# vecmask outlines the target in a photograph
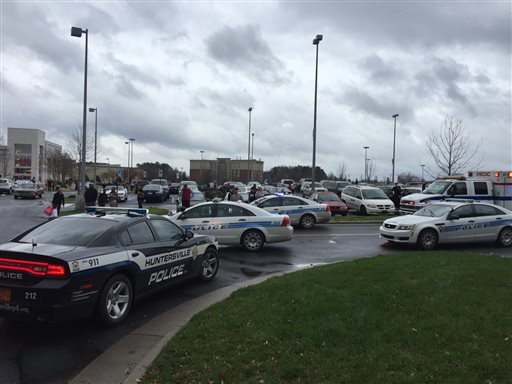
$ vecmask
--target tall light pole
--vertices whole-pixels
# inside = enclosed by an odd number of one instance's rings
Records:
[[[393,149],[392,168],[392,183],[396,182],[395,181],[395,152],[396,134],[396,120],[399,115],[400,114],[395,114],[392,116],[394,119],[394,128],[393,145]]]
[[[365,168],[364,173],[365,177],[365,181],[368,181],[368,165],[367,150],[371,147],[367,146],[362,147],[365,149]]]
[[[313,194],[315,191],[315,182],[316,160],[316,130],[317,108],[317,90],[318,68],[318,62],[319,42],[323,39],[323,35],[317,35],[315,39],[313,39],[313,45],[316,45],[316,55],[315,78],[315,83],[314,106],[314,116],[313,139],[313,148],[312,171],[312,179],[311,188]]]
[[[420,166],[422,167],[422,181],[424,181],[424,170],[425,164],[421,164]]]
[[[97,108],[89,108],[89,112],[95,112],[95,132],[94,151],[94,165],[93,182],[96,183],[96,173],[97,153]]]
[[[133,149],[135,139],[134,138],[130,138],[129,140],[131,143],[131,164],[129,168],[129,175],[128,180],[131,186],[130,172],[133,165],[133,157],[134,147]]]
[[[202,186],[203,182],[203,155],[205,151],[204,150],[200,150],[201,155],[200,172],[200,183]]]
[[[253,108],[254,107],[250,107],[248,108],[249,116],[249,127],[248,146],[248,176],[247,174],[248,179],[247,181],[248,183],[251,179],[250,170],[250,155],[251,137],[251,115]]]
[[[252,141],[251,156],[251,160],[254,160],[254,135],[256,134],[252,133]],[[251,176],[252,176],[252,172],[251,171]],[[254,178],[254,177],[251,177],[251,179]]]
[[[88,29],[83,30],[82,28],[75,27],[71,27],[71,36],[80,38],[85,33],[85,57],[84,80],[84,89],[83,112],[83,124],[82,145],[80,171],[80,182],[79,195],[82,196],[85,190],[85,184],[86,162],[86,124],[87,102],[87,69],[88,47]]]
[[[130,159],[130,143],[131,142],[127,141],[124,143],[128,145],[128,152],[127,169],[127,178],[129,181],[129,175]]]

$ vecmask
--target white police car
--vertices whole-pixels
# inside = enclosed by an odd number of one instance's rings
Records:
[[[289,217],[285,215],[273,215],[257,207],[241,202],[216,201],[198,204],[174,215],[169,218],[184,228],[200,234],[206,234],[215,236],[219,244],[241,246],[248,251],[258,251],[267,243],[273,243],[291,240],[293,233]]]
[[[292,225],[298,225],[306,229],[313,228],[316,223],[321,223],[328,222],[331,218],[331,214],[329,206],[326,204],[322,204],[302,197],[289,195],[276,194],[263,197],[251,203],[251,204],[261,208],[269,212],[279,214],[285,214],[289,216]]]
[[[154,292],[192,277],[196,277],[202,281],[212,281],[218,270],[218,245],[213,237],[197,235],[183,229],[163,216],[147,215],[147,210],[89,207],[85,209],[96,212],[60,217],[46,222],[29,230],[10,241],[0,245],[0,317],[29,318],[51,321],[57,321],[96,314],[106,325],[116,325],[126,318],[134,301]]]
[[[421,248],[427,250],[434,249],[438,244],[463,242],[494,241],[505,247],[510,247],[512,243],[512,212],[496,205],[483,203],[475,203],[467,201],[447,201],[439,203],[431,203],[412,215],[395,217],[385,220],[380,228],[380,237],[389,241],[413,244],[417,244]]]

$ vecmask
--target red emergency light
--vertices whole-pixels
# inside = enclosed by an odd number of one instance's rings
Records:
[[[497,177],[495,178],[499,177],[499,172],[494,172],[494,177]]]
[[[512,178],[512,172],[508,172],[508,178]]]

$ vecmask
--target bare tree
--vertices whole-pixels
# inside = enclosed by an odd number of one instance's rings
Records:
[[[10,172],[13,169],[9,167],[10,151],[8,146],[4,146],[0,147],[0,173],[3,177],[7,177],[7,175],[12,173]]]
[[[367,172],[367,181],[370,181],[375,175],[376,171],[376,167],[374,159],[368,159]]]
[[[71,176],[75,162],[70,156],[69,154],[55,150],[48,153],[47,160],[47,167],[48,177],[53,180],[58,181],[62,181],[69,176]]]
[[[470,139],[465,133],[461,120],[457,120],[452,116],[447,116],[438,133],[430,132],[427,142],[427,151],[434,160],[441,172],[449,176],[463,172],[469,168],[476,167],[481,161],[475,156],[479,153],[480,143],[474,149]]]
[[[338,166],[337,172],[337,176],[339,180],[347,180],[347,167],[345,163],[340,163]]]
[[[420,182],[421,180],[420,181],[421,178],[417,176],[410,172],[403,172],[397,176],[397,179],[398,183],[407,184],[409,184],[415,182]]]
[[[82,126],[78,125],[72,132],[71,136],[67,139],[67,151],[70,157],[76,161],[76,162],[81,163],[82,153],[82,147],[83,137]],[[86,154],[86,159],[92,155],[94,155],[94,132],[90,130],[87,133],[85,150]]]

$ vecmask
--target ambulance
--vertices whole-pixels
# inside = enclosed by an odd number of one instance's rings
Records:
[[[512,171],[469,171],[467,176],[462,175],[458,176],[450,176],[440,177],[421,193],[408,195],[402,198],[400,202],[400,213],[405,214],[411,214],[422,208],[426,205],[432,202],[442,201],[448,198],[452,198],[470,200],[477,202],[484,202],[493,203],[508,209],[512,210]]]

